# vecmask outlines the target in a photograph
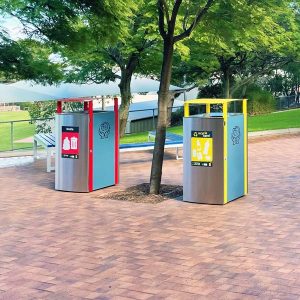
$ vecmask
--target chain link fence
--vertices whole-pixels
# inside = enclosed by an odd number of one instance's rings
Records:
[[[290,96],[285,96],[277,97],[276,100],[276,110],[285,110],[289,109],[300,108],[300,99],[299,95],[294,95]]]
[[[14,121],[10,121],[0,122],[0,152],[18,150],[22,150],[29,149],[33,147],[33,137],[35,134],[44,131],[40,128],[46,128],[48,132],[54,131],[54,118],[49,118],[45,119],[31,119]]]

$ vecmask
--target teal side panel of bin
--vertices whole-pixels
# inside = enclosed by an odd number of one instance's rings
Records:
[[[102,188],[113,185],[115,184],[114,180],[115,180],[114,168],[115,164],[115,142],[114,137],[115,133],[114,116],[114,112],[104,112],[94,112],[93,137],[94,146],[93,149],[93,190]]]
[[[240,197],[244,195],[244,120],[243,115],[228,115],[228,134],[227,138],[228,152],[227,156],[228,162],[228,202]]]

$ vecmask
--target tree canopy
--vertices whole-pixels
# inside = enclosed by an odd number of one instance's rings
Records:
[[[120,111],[121,134],[124,134],[131,97],[131,78],[136,74],[147,76],[151,75],[160,80],[160,87],[158,93],[158,113],[157,130],[150,181],[152,193],[158,193],[162,174],[165,138],[168,121],[168,107],[172,105],[175,95],[169,89],[171,83],[200,87],[204,87],[203,91],[215,96],[231,97],[239,93],[243,96],[249,86],[257,92],[266,89],[277,94],[279,89],[297,93],[299,89],[299,75],[297,69],[299,61],[300,32],[299,1],[281,0],[234,0],[230,1],[218,0],[104,0],[100,1],[82,0],[0,0],[0,8],[9,14],[18,18],[24,25],[28,36],[27,40],[15,42],[3,39],[0,49],[0,71],[3,76],[19,78],[23,77],[60,80],[59,67],[64,73],[64,80],[74,82],[93,82],[100,83],[118,79],[122,100]],[[52,52],[59,55],[60,62],[51,66],[47,60]],[[35,70],[25,69],[19,66],[26,66],[29,61],[34,62]],[[46,70],[50,76],[39,75],[41,70]],[[4,56],[15,57],[15,62]]]
[[[14,81],[27,79],[28,80],[34,80],[40,83],[53,83],[62,80],[63,76],[60,64],[51,61],[52,50],[40,41],[33,41],[29,39],[17,40],[13,39],[6,30],[5,28],[0,26],[0,81]]]
[[[31,36],[46,41],[52,48],[63,59],[66,73],[65,81],[72,82],[92,82],[99,83],[118,80],[122,100],[120,110],[120,131],[122,136],[125,130],[131,98],[131,79],[134,74],[141,73],[142,57],[154,46],[154,42],[157,37],[155,33],[155,23],[152,19],[151,8],[152,4],[145,1],[110,1],[45,1],[26,1],[6,2],[7,11],[16,16],[24,23]]]

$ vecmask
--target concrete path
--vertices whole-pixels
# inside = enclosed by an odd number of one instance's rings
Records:
[[[214,206],[191,204],[170,200],[155,205],[130,203],[96,198],[101,194],[128,186],[148,181],[152,154],[148,152],[122,154],[121,174],[122,182],[120,186],[88,194],[65,193],[54,191],[54,174],[45,173],[44,161],[15,168],[0,169],[0,299],[238,299],[300,299],[300,136],[291,136],[257,139],[249,145],[250,167],[250,192],[248,196],[224,206]],[[182,183],[182,161],[175,161],[173,150],[166,155],[164,166],[164,183],[178,184]]]
[[[34,138],[32,135],[31,137],[23,138],[25,139],[15,140],[14,143],[33,143],[34,139]]]

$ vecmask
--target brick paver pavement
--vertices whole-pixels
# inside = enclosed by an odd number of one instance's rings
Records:
[[[112,188],[88,194],[65,193],[54,191],[54,175],[45,173],[44,160],[32,165],[15,168],[0,169],[0,299],[293,299],[300,299],[300,139],[300,135],[267,140],[263,139],[250,143],[250,195],[225,206],[213,206],[192,204],[169,200],[156,205],[131,203],[94,198],[98,195],[117,188]],[[149,176],[151,153],[122,153],[121,176],[123,181],[119,188],[147,181]],[[176,161],[173,154],[167,154],[164,168],[164,182],[181,185],[182,161]]]

